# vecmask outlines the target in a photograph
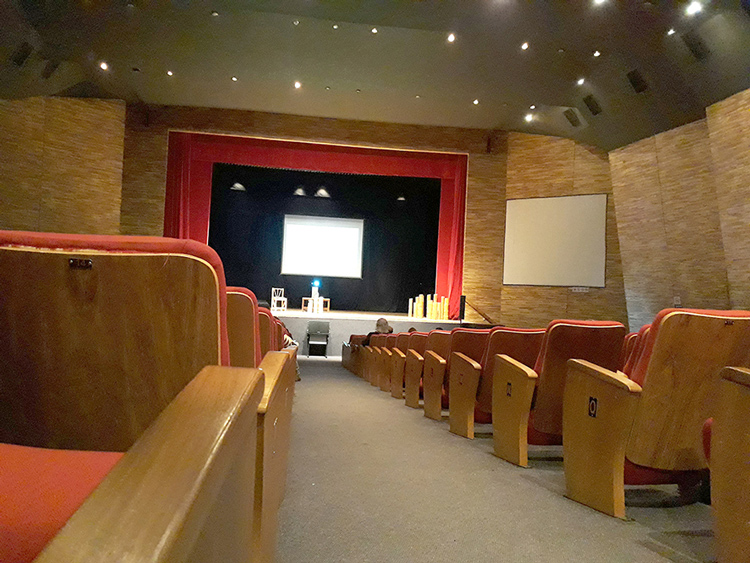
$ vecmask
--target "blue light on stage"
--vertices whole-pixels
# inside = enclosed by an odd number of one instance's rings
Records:
[[[320,280],[316,279],[312,281],[312,286],[316,287],[320,287],[321,283],[320,284]]]

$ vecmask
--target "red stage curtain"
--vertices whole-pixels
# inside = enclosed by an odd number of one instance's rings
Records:
[[[436,153],[357,147],[180,132],[170,132],[169,143],[164,228],[164,235],[177,238],[187,238],[206,243],[208,238],[213,165],[219,163],[336,173],[436,178],[441,179],[441,196],[437,255],[436,294],[449,297],[451,318],[458,318],[462,286],[467,156],[462,154]]]

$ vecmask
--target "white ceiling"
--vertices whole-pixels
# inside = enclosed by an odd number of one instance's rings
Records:
[[[704,2],[704,11],[692,17],[684,14],[688,2],[607,0],[599,5],[592,0],[424,0],[420,1],[248,0],[143,0],[108,2],[95,0],[0,0],[0,98],[53,94],[115,97],[152,104],[205,106],[387,122],[527,131],[569,137],[610,149],[702,117],[705,106],[750,86],[750,15],[734,0]],[[648,91],[636,94],[625,75],[637,69],[649,85]],[[25,41],[34,51],[20,66],[9,60]],[[582,99],[591,93],[603,111],[595,117]],[[572,107],[582,124],[574,128],[562,114]],[[48,79],[41,76],[47,62],[60,63]],[[694,54],[696,37],[705,49],[705,57]],[[528,112],[535,115],[531,124],[523,119]],[[100,70],[99,62],[106,61],[110,70]],[[452,31],[457,40],[446,41]],[[584,76],[583,87],[575,81]]]

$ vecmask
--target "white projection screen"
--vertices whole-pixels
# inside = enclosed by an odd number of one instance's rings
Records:
[[[508,200],[506,213],[504,270],[503,283],[509,285],[605,287],[607,194]]]
[[[364,219],[356,219],[293,215],[285,215],[284,220],[283,248],[281,275],[305,275],[325,277],[362,278],[362,254]]]

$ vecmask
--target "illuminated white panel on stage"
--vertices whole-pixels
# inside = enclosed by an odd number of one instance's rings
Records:
[[[364,219],[357,219],[292,215],[285,215],[281,274],[290,275],[305,275],[327,277],[362,278],[362,251]]]
[[[574,286],[605,287],[607,194],[507,200],[503,284],[510,285]]]

